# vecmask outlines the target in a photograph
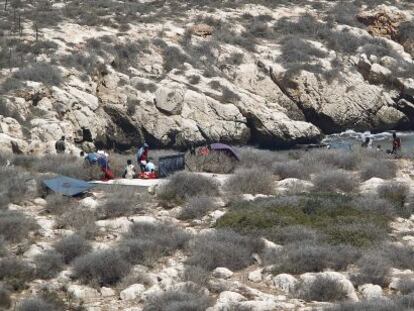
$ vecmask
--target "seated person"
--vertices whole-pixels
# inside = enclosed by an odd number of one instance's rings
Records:
[[[135,166],[132,164],[132,160],[128,159],[127,162],[127,166],[126,164],[125,170],[123,174],[123,178],[130,179],[131,179],[135,178],[136,174]]]
[[[149,159],[145,166],[145,172],[155,172],[156,168],[155,164],[153,163],[151,158],[149,158]]]

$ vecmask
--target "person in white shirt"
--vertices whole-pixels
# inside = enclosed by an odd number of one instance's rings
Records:
[[[135,166],[132,164],[132,160],[127,160],[127,164],[125,168],[124,175],[123,173],[123,178],[130,179],[131,179],[135,178],[136,174]]]

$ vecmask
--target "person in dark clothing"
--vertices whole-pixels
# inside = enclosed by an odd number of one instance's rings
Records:
[[[56,140],[55,147],[57,153],[65,153],[66,148],[65,137],[66,136],[62,136],[57,142]]]
[[[393,135],[392,148],[392,154],[396,154],[400,153],[401,149],[401,141],[400,139],[394,131]]]
[[[367,136],[365,140],[361,145],[361,147],[366,148],[370,148],[372,147],[372,143],[370,138],[368,137]]]

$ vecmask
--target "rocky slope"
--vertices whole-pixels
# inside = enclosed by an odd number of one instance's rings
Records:
[[[285,2],[234,3],[209,1],[202,5],[197,2],[153,1],[125,2],[99,1],[87,12],[88,3],[84,1],[59,2],[23,1],[6,3],[1,19],[0,55],[1,83],[0,149],[15,152],[40,152],[53,150],[53,142],[64,133],[72,144],[87,150],[96,146],[124,150],[147,140],[152,146],[181,148],[194,144],[217,141],[239,144],[252,143],[274,148],[318,141],[322,135],[348,129],[367,130],[404,129],[411,128],[414,116],[413,43],[412,3],[393,1],[392,6],[378,6],[371,1],[350,2],[334,1],[316,3],[304,0]]]

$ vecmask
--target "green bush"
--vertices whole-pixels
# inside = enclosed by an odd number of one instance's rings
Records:
[[[388,223],[391,217],[360,209],[353,205],[352,198],[338,194],[325,194],[313,193],[293,196],[285,196],[247,201],[234,202],[230,204],[228,212],[218,220],[216,226],[220,228],[227,228],[240,232],[255,235],[259,234],[273,240],[280,230],[286,227],[301,225],[319,232],[329,244],[348,244],[356,246],[365,246],[375,243],[384,239],[389,229]]]

